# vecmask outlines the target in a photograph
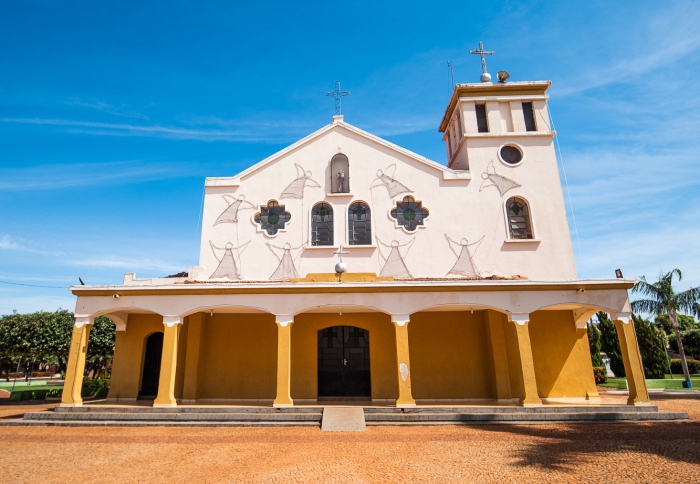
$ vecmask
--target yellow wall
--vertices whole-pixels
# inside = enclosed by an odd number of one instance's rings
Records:
[[[277,328],[274,316],[267,314],[217,314],[213,316],[205,315],[202,326],[198,370],[196,398],[209,399],[274,399],[276,395],[277,335]]]
[[[483,311],[478,311],[473,314],[466,312],[429,312],[412,314],[408,327],[411,369],[412,391],[414,399],[438,399],[491,398],[493,393],[491,378],[492,368],[491,357]]]
[[[369,331],[371,390],[373,399],[396,399],[398,395],[398,383],[396,377],[397,362],[396,357],[395,331],[389,315],[381,313],[348,313],[341,315],[324,313],[326,314],[303,314],[296,316],[292,327],[291,340],[291,395],[293,399],[316,399],[318,394],[317,354],[318,342],[317,332],[324,328],[343,325],[360,327]]]
[[[539,396],[544,398],[567,397],[586,397],[587,391],[595,394],[596,390],[592,367],[586,329],[576,330],[572,311],[560,311],[539,311],[532,313],[529,328],[537,385]]]
[[[154,332],[163,332],[162,316],[153,314],[132,314],[128,315],[127,330],[117,332],[112,373],[108,398],[136,398],[140,389],[141,378],[145,353],[145,339]]]

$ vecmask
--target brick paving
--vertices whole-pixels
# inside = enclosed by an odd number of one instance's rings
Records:
[[[692,420],[684,423],[664,422],[633,424],[502,425],[411,427],[369,427],[366,433],[322,433],[318,428],[117,428],[0,427],[0,482],[42,483],[93,482],[157,483],[300,482],[346,483],[363,482],[492,482],[505,483],[586,482],[599,483],[696,482],[700,481],[700,396],[653,395],[654,404],[665,410],[688,412]],[[25,405],[0,405],[0,419],[49,406]],[[626,396],[605,396],[606,400],[625,401]]]

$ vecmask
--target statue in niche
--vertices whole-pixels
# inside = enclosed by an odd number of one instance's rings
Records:
[[[341,169],[337,174],[337,192],[340,193],[344,192],[345,172]]]

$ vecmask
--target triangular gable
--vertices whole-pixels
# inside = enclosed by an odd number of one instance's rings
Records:
[[[325,126],[313,133],[290,145],[232,177],[207,177],[204,186],[239,186],[242,178],[250,175],[260,170],[284,156],[304,146],[334,129],[345,129],[366,139],[390,149],[441,172],[444,180],[460,180],[471,179],[470,172],[461,170],[453,170],[441,164],[399,146],[338,119],[334,119],[334,122]]]

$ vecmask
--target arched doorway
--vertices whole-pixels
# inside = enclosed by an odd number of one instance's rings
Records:
[[[142,380],[141,389],[139,393],[139,397],[150,398],[154,398],[158,395],[158,390],[163,342],[163,332],[157,332],[150,335],[146,340],[146,347],[142,373]]]
[[[318,331],[318,397],[360,397],[371,396],[370,360],[369,341],[369,331],[354,326],[334,326]]]

